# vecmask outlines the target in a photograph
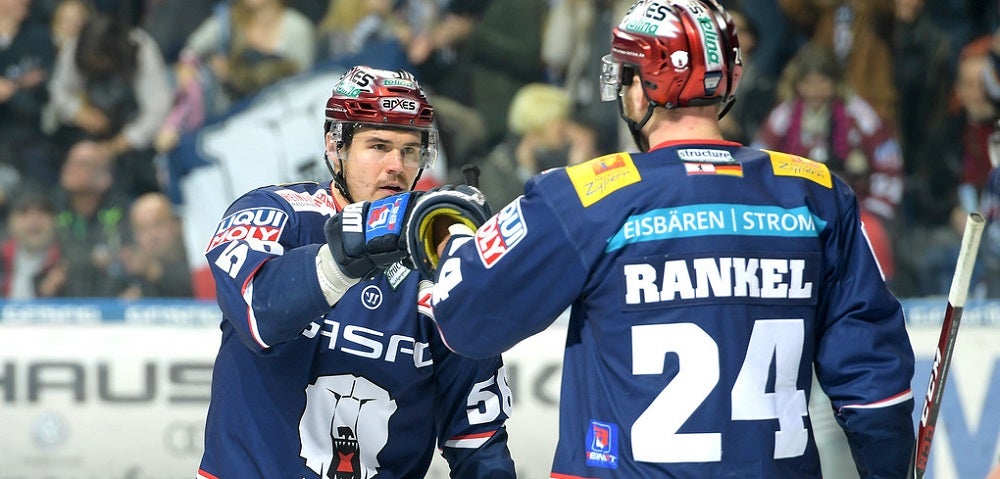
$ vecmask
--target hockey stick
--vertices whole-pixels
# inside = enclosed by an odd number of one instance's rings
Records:
[[[925,473],[936,423],[963,310],[968,293],[980,241],[986,221],[979,213],[969,213],[965,226],[957,262],[948,297],[948,302],[931,371],[930,378],[922,409],[916,442],[908,475],[914,479],[922,479]]]
[[[463,166],[461,170],[464,175],[467,185],[472,186],[478,188],[479,184],[479,180],[480,170],[478,166],[470,163]]]

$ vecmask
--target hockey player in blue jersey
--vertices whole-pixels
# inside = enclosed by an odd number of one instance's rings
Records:
[[[614,154],[540,174],[526,184],[524,195],[503,207],[476,230],[453,222],[457,208],[433,216],[418,204],[408,225],[413,262],[436,267],[431,303],[441,335],[451,349],[468,357],[489,357],[548,327],[565,308],[571,307],[564,357],[558,441],[551,472],[552,479],[626,478],[820,478],[821,470],[807,406],[814,370],[848,439],[858,473],[865,478],[904,478],[914,442],[912,383],[914,360],[900,304],[887,288],[859,217],[856,194],[821,163],[783,153],[753,149],[723,139],[718,122],[734,98],[742,69],[737,34],[729,15],[713,0],[640,0],[613,30],[610,55],[605,56],[601,87],[604,100],[615,100],[641,152]],[[467,204],[461,195],[452,195],[455,205]]]
[[[452,478],[503,479],[516,477],[504,426],[511,408],[511,395],[500,353],[477,359],[463,358],[446,349],[429,318],[420,314],[416,303],[418,275],[400,264],[405,255],[400,236],[402,221],[411,205],[390,196],[413,188],[422,170],[434,161],[438,143],[431,105],[412,75],[358,66],[347,71],[336,84],[326,106],[325,145],[333,180],[267,186],[248,192],[234,202],[225,213],[205,252],[217,285],[218,302],[223,312],[221,345],[216,359],[205,436],[205,449],[198,472],[200,479],[307,479],[423,478],[437,448],[448,462]]]

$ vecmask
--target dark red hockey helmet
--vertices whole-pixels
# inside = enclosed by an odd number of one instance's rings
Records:
[[[605,56],[601,84],[602,99],[609,101],[616,99],[622,83],[630,82],[633,73],[638,73],[645,93],[650,100],[667,108],[709,105],[719,103],[727,105],[733,100],[742,72],[742,63],[736,29],[730,15],[714,0],[638,0],[630,9],[618,26],[613,29],[610,55]]]
[[[430,128],[434,117],[434,111],[421,87],[411,74],[402,70],[392,71],[376,69],[365,66],[356,66],[344,73],[338,81],[326,106],[326,118],[328,122],[353,122],[397,125],[407,127]]]
[[[333,133],[337,142],[348,141],[357,126],[392,127],[417,130],[424,133],[420,167],[424,168],[432,165],[438,150],[438,133],[433,126],[434,110],[430,104],[425,93],[411,73],[402,70],[390,71],[361,65],[352,68],[343,74],[335,85],[326,105],[324,130]]]

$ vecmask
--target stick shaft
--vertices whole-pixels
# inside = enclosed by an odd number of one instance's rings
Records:
[[[964,306],[967,297],[981,237],[985,224],[984,218],[976,213],[971,213],[967,219],[955,271],[949,292],[948,302],[931,370],[931,374],[923,404],[913,457],[911,471],[913,479],[922,479],[925,474],[937,418],[952,357]]]
[[[478,166],[474,164],[467,164],[462,167],[462,172],[465,176],[466,184],[478,188],[479,184],[479,180],[480,170]]]

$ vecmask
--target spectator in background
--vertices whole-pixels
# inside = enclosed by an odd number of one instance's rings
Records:
[[[489,7],[496,0],[409,0],[406,9],[407,21],[410,31],[409,40],[406,44],[406,58],[434,102],[442,146],[447,158],[455,159],[449,163],[457,166],[466,162],[462,159],[476,157],[489,149],[485,118],[472,102],[468,94],[470,87],[459,70],[460,59],[465,59],[465,44]],[[457,175],[457,169],[452,168],[451,176]]]
[[[465,42],[494,0],[443,0],[438,2],[414,0],[426,9],[420,17],[409,22],[413,28],[412,37],[407,45],[407,57],[410,63],[419,69],[418,77],[422,78],[435,90],[442,90],[442,82],[446,81],[457,61],[459,48]]]
[[[78,39],[68,44],[60,51],[50,86],[51,96],[50,103],[62,127],[56,131],[57,139],[66,151],[80,140],[94,140],[99,148],[95,151],[112,164],[121,189],[132,196],[159,189],[153,163],[153,140],[160,125],[169,110],[173,93],[167,70],[157,45],[143,30],[129,26],[122,17],[95,13],[88,18]]]
[[[951,49],[950,55],[951,61],[950,68],[953,72],[957,65],[958,57],[963,47],[981,36],[992,33],[997,26],[999,3],[995,0],[929,0],[926,5],[929,18],[949,37]]]
[[[220,3],[220,0],[143,0],[144,7],[141,16],[141,26],[157,43],[167,64],[174,64],[179,58],[181,50],[188,38],[205,20],[211,16]]]
[[[58,296],[71,297],[117,297],[125,287],[122,268],[118,258],[118,252],[125,241],[129,228],[127,217],[128,201],[113,189],[113,178],[111,165],[100,144],[86,139],[74,145],[67,155],[61,171],[60,188],[57,192],[57,232],[63,256],[62,268],[66,278]]]
[[[769,75],[758,66],[756,61],[757,41],[757,30],[740,9],[728,8],[739,36],[741,53],[743,61],[743,72],[740,84],[740,93],[729,112],[719,121],[724,137],[742,144],[750,144],[755,137],[758,129],[775,105],[776,99],[776,82],[774,77]]]
[[[982,262],[985,268],[986,289],[987,297],[994,298],[1000,298],[1000,123],[998,123],[997,128],[990,140],[990,157],[992,166],[982,198],[980,210],[987,222],[986,230],[982,239]],[[999,101],[1000,97],[992,100]]]
[[[902,192],[902,160],[893,131],[864,100],[852,92],[845,83],[838,63],[831,49],[819,44],[806,43],[788,64],[778,93],[782,100],[771,112],[759,130],[753,147],[782,151],[824,163],[835,173],[839,175],[855,190],[867,227],[876,236],[887,237],[894,224]],[[892,284],[895,268],[894,254],[889,241],[882,241],[872,245],[881,247],[875,251],[887,283]]]
[[[308,70],[315,63],[315,25],[297,10],[285,6],[283,0],[235,0],[230,4],[225,2],[190,35],[184,48],[209,67],[216,83],[220,86],[222,99],[218,104],[210,104],[209,114],[220,113],[230,105],[252,96],[263,88],[289,76]]]
[[[967,212],[977,211],[980,196],[983,191],[991,167],[988,150],[989,138],[993,132],[998,114],[997,104],[990,102],[988,76],[991,70],[990,50],[991,36],[984,36],[972,42],[962,49],[959,59],[955,89],[955,93],[960,111],[958,116],[961,125],[961,136],[959,174],[959,196],[960,206]]]
[[[803,46],[786,67],[779,90],[780,103],[773,109],[759,131],[754,143],[756,147],[783,151],[824,163],[833,171],[845,177],[856,191],[860,204],[887,222],[893,222],[902,192],[902,160],[893,130],[864,99],[855,94],[846,82],[832,50],[820,44],[809,43]]]
[[[165,156],[176,147],[182,134],[194,132],[203,125],[207,117],[207,102],[206,93],[211,87],[211,80],[197,57],[185,51],[174,67],[174,79],[176,90],[171,109],[159,127],[154,143],[154,147],[157,153],[156,164],[159,169],[165,168],[168,160]],[[163,191],[169,191],[168,178],[169,174],[158,170],[159,183]]]
[[[123,247],[120,254],[129,284],[120,297],[129,299],[159,297],[191,298],[193,294],[191,273],[182,237],[181,222],[174,212],[167,196],[162,193],[155,192],[142,195],[131,204],[129,212],[129,223],[131,227],[132,242]]]
[[[808,36],[811,41],[831,48],[844,73],[847,84],[870,105],[886,121],[894,127],[897,118],[896,109],[897,96],[892,75],[892,30],[894,10],[894,0],[778,0],[789,21]]]
[[[26,185],[13,196],[7,223],[7,237],[0,247],[0,287],[3,297],[9,299],[29,299],[55,296],[62,284],[63,278],[57,267],[61,256],[55,233],[55,216],[54,203],[39,185]]]
[[[506,120],[508,108],[515,94],[523,85],[544,80],[544,66],[541,61],[541,38],[549,3],[535,0],[493,0],[485,11],[482,17],[464,43],[462,60],[457,66],[457,70],[450,80],[462,83],[439,92],[471,105],[482,116],[486,130],[486,146],[491,147],[503,139],[506,129]],[[461,97],[460,92],[467,92],[468,96]]]
[[[542,39],[542,57],[549,81],[565,88],[570,94],[573,105],[572,118],[592,129],[597,136],[596,147],[599,155],[627,149],[631,140],[621,141],[629,136],[617,118],[616,106],[608,102],[601,102],[593,82],[601,73],[600,56],[593,53],[605,50],[607,42],[607,32],[624,14],[632,2],[628,0],[556,0],[547,18]]]
[[[994,130],[994,122],[997,116],[997,105],[990,100],[987,75],[992,71],[989,55],[991,38],[983,37],[963,48],[959,57],[954,88],[954,105],[949,120],[953,125],[951,129],[959,144],[953,151],[940,154],[938,160],[946,165],[942,167],[954,170],[958,175],[949,175],[946,193],[935,198],[946,213],[942,220],[932,223],[909,225],[908,233],[900,238],[907,252],[898,256],[905,264],[913,296],[946,295],[949,290],[968,212],[982,212],[989,215],[989,211],[980,211],[990,203],[982,204],[991,167],[989,156],[989,139]],[[970,289],[970,297],[981,297],[987,294],[990,276],[999,274],[996,269],[987,270],[983,267],[994,262],[989,251],[997,249],[990,242],[988,232],[982,241],[984,254],[979,254]]]
[[[481,164],[480,188],[492,204],[499,208],[524,193],[524,182],[545,169],[577,164],[595,157],[595,133],[588,128],[573,121],[571,117],[572,105],[569,93],[560,87],[542,83],[531,83],[521,88],[514,97],[508,112],[507,123],[508,132],[505,140],[496,146]]]
[[[54,7],[50,23],[50,33],[56,48],[60,49],[69,42],[75,40],[79,36],[84,24],[91,13],[91,6],[86,0],[62,0]]]
[[[948,120],[954,74],[949,39],[933,22],[926,13],[924,0],[896,0],[893,52],[893,74],[898,96],[897,106],[899,134],[906,178],[901,215],[902,225],[920,224],[924,225],[945,223],[949,214],[948,202],[943,202],[940,198],[951,196],[956,180],[949,153],[958,150],[958,138]]]
[[[298,11],[315,24],[318,20],[322,18],[328,8],[321,0],[286,0],[286,5],[297,10]]]
[[[982,242],[985,255],[984,262],[987,268],[988,297],[1000,299],[1000,118],[997,118],[993,131],[988,141],[988,154],[992,168],[987,180],[980,209],[987,221],[986,229]],[[982,74],[987,98],[997,112],[1000,112],[1000,25],[997,25],[991,34],[990,47],[988,54],[990,61]],[[1000,465],[993,470],[991,478],[1000,479]]]
[[[29,2],[25,0],[2,0],[0,4],[0,176],[5,177],[0,182],[10,184],[22,178],[44,183],[55,181],[59,155],[41,130],[42,111],[48,99],[47,82],[54,64],[55,50],[50,37],[44,25],[28,21]]]
[[[726,2],[726,8],[740,11],[757,34],[755,41],[755,60],[761,76],[769,78],[776,83],[789,59],[793,56],[800,46],[807,40],[806,33],[796,28],[783,10],[782,0],[731,0]],[[743,41],[741,37],[741,50]]]
[[[404,68],[405,54],[403,42],[408,34],[408,29],[405,23],[397,14],[394,0],[330,0],[328,9],[317,28],[317,60],[323,62],[333,61],[349,65],[355,57],[368,59],[367,52],[374,48],[391,46],[391,50],[379,50],[380,56],[387,56],[386,53],[393,52],[393,59],[379,58],[380,62],[396,62],[391,68]]]

